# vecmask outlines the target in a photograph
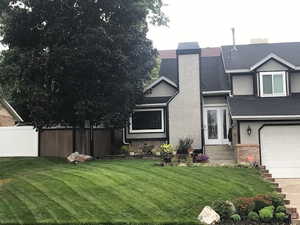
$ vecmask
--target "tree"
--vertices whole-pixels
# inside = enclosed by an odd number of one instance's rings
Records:
[[[4,87],[9,86],[12,100],[18,111],[38,128],[60,124],[81,125],[88,120],[92,124],[104,124],[108,127],[122,127],[136,103],[142,96],[144,83],[148,80],[155,63],[157,52],[153,49],[151,41],[146,38],[148,28],[147,21],[159,25],[166,24],[167,20],[161,9],[162,5],[161,0],[49,0],[42,1],[35,0],[3,0],[0,5],[1,15],[0,19],[1,27],[2,43],[9,48],[3,52],[3,59],[0,65],[0,84]]]

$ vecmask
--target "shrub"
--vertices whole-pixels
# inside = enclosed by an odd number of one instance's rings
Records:
[[[277,213],[275,213],[275,216],[276,220],[280,221],[278,222],[283,222],[288,219],[288,217],[285,213],[281,212]]]
[[[174,152],[174,149],[172,145],[170,144],[162,144],[160,147],[162,153],[169,154]]]
[[[272,205],[275,207],[276,207],[284,205],[284,200],[283,196],[275,192],[267,195],[270,200],[272,201]]]
[[[281,205],[277,207],[275,211],[277,213],[286,213],[286,207]]]
[[[234,205],[229,201],[219,200],[217,200],[213,202],[212,207],[220,216],[223,219],[229,219],[235,212],[236,211]]]
[[[179,140],[179,144],[177,148],[177,154],[184,155],[185,155],[189,154],[189,150],[192,148],[193,140],[194,139],[188,138],[184,138],[186,139],[181,139]]]
[[[254,211],[258,212],[260,210],[268,206],[271,206],[272,205],[272,201],[271,201],[269,196],[267,195],[257,195],[257,196],[253,198],[254,204]]]
[[[235,222],[237,222],[241,221],[241,219],[240,215],[236,214],[232,214],[234,215],[231,215],[230,219]]]
[[[247,218],[249,219],[247,220],[254,221],[259,221],[259,216],[257,212],[252,211],[250,212],[249,213]]]
[[[275,206],[270,206],[266,207],[260,210],[259,213],[260,219],[264,222],[269,222],[273,219],[274,207]]]
[[[128,154],[129,150],[129,146],[127,145],[122,145],[120,149],[122,153],[127,154]]]
[[[242,216],[242,217],[246,217],[249,213],[249,212],[253,211],[255,206],[254,203],[253,198],[240,198],[236,200],[235,201],[235,206],[238,214]]]

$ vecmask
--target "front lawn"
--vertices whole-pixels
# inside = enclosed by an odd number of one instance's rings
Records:
[[[252,196],[272,191],[271,185],[263,181],[255,169],[245,169],[213,167],[163,167],[153,166],[155,161],[140,160],[96,161],[79,165],[67,164],[63,160],[42,158],[36,159],[21,159],[0,159],[0,223],[38,224],[53,223],[60,224],[64,223],[75,224],[91,223],[100,224],[165,224],[169,223],[188,224],[198,224],[196,219],[202,208],[218,198],[229,199],[244,196]]]

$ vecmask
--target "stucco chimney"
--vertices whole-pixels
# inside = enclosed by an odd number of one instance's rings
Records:
[[[177,56],[178,70],[179,92],[169,104],[169,139],[171,144],[177,146],[179,139],[188,137],[194,139],[193,149],[202,149],[202,139],[201,130],[202,126],[201,122],[201,106],[200,83],[200,62],[201,50],[197,42],[188,42],[186,43],[179,43],[177,51],[176,50]]]

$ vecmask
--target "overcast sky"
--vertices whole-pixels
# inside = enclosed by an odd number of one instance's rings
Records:
[[[148,37],[153,40],[155,48],[161,49],[175,49],[178,42],[191,41],[198,41],[201,47],[214,47],[224,45],[232,44],[231,26],[236,28],[236,40],[238,44],[248,44],[252,38],[268,38],[269,42],[283,42],[300,41],[300,0],[163,0],[168,6],[163,8],[170,20],[169,27],[150,27]]]

